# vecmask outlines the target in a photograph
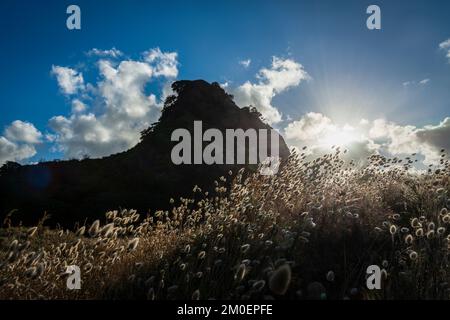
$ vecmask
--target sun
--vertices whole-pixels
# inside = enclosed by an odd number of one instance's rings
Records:
[[[348,146],[354,142],[358,140],[358,134],[354,128],[349,126],[345,126],[342,128],[335,128],[329,131],[319,140],[321,145],[326,148],[330,148],[333,146]]]

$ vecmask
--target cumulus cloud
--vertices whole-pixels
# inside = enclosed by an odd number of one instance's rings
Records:
[[[420,128],[410,125],[401,125],[382,119],[377,119],[370,121],[363,119],[353,127],[347,124],[339,125],[323,114],[310,112],[306,114],[299,119],[288,124],[284,131],[284,135],[289,145],[300,149],[304,146],[308,146],[308,155],[315,157],[330,152],[333,145],[342,147],[348,150],[344,157],[356,160],[363,161],[371,154],[380,153],[391,156],[409,155],[413,153],[421,154],[424,159],[423,164],[437,163],[440,158],[440,152],[442,148],[449,150],[450,146],[450,118],[446,118],[437,125],[428,125]]]
[[[372,128],[369,133],[372,138],[382,140],[388,152],[394,155],[408,154],[413,153],[421,153],[424,157],[424,164],[436,164],[440,158],[440,150],[443,148],[448,150],[450,146],[450,118],[446,117],[442,122],[437,125],[427,125],[422,127],[418,127],[410,125],[401,125],[381,119],[375,120]]]
[[[9,126],[5,130],[5,134],[7,138],[13,141],[34,144],[41,142],[42,134],[35,128],[33,124],[27,122],[19,121],[21,120],[16,120]]]
[[[447,117],[437,125],[428,125],[422,128],[416,130],[416,135],[419,142],[420,143],[431,147],[429,151],[429,158],[436,160],[439,156],[438,151],[441,147],[447,150],[447,152],[450,151],[450,117]]]
[[[58,66],[52,66],[51,74],[56,77],[58,84],[60,88],[63,93],[68,95],[72,95],[76,93],[80,90],[84,89],[84,82],[83,75],[77,71],[71,68]]]
[[[95,83],[86,83],[82,73],[70,67],[52,65],[51,72],[55,77],[61,91],[70,99],[71,111],[68,115],[58,115],[51,118],[48,123],[51,131],[46,134],[46,140],[53,144],[51,149],[63,152],[65,156],[79,158],[87,155],[93,157],[100,157],[127,150],[140,141],[140,132],[158,119],[163,100],[171,93],[170,84],[178,74],[177,52],[164,52],[157,48],[144,52],[141,59],[137,60],[125,59],[121,61],[116,60],[124,55],[119,49],[102,50],[94,48],[86,53],[101,58],[97,62],[98,76]],[[34,156],[36,152],[35,145],[42,141],[42,134],[30,123],[17,120],[5,129],[4,136],[0,136],[0,164],[8,160],[19,161]],[[147,86],[151,81],[162,82],[162,92],[159,100],[155,94],[148,93]]]
[[[95,48],[92,49],[87,52],[87,55],[91,56],[108,57],[117,58],[123,55],[123,53],[119,50],[114,47],[111,49],[107,50],[103,50]]]
[[[0,165],[1,165],[8,161],[18,161],[32,157],[36,154],[36,150],[33,145],[23,144],[18,144],[10,141],[4,137],[0,135]]]
[[[178,54],[175,52],[162,52],[159,47],[148,51],[144,53],[144,57],[146,62],[153,65],[153,69],[155,76],[159,76],[172,78],[176,78],[178,75]]]
[[[273,57],[272,63],[270,68],[262,68],[257,75],[257,82],[255,83],[248,81],[232,91],[235,98],[235,102],[242,107],[251,105],[257,108],[258,110],[269,124],[281,122],[282,116],[278,109],[272,105],[272,100],[276,95],[281,93],[292,87],[298,86],[300,82],[309,78],[308,74],[300,63],[290,59],[282,59],[277,57]]]
[[[446,52],[446,56],[449,60],[450,63],[450,38],[440,43],[439,46],[440,49]]]
[[[80,113],[86,111],[87,107],[83,102],[78,99],[74,99],[73,101],[72,99],[72,113]]]
[[[145,84],[149,82],[154,72],[153,68],[147,63],[136,61],[122,61],[116,69],[109,61],[103,60],[99,62],[100,75],[104,78],[98,85],[98,90],[101,97],[105,102],[108,113],[107,116],[114,118],[120,117],[131,118],[137,118],[144,117],[155,102],[155,95],[145,96],[144,89]]]
[[[42,133],[37,130],[31,123],[16,120],[9,125],[4,131],[4,136],[0,136],[0,166],[7,161],[19,161],[34,156],[36,153],[35,145],[41,143]]]
[[[243,60],[239,61],[239,64],[243,66],[244,68],[248,68],[249,67],[251,63],[251,59],[245,59],[247,60]]]
[[[413,126],[408,125],[404,126],[389,122],[383,119],[377,119],[373,121],[372,126],[369,131],[369,137],[375,140],[386,141],[385,145],[388,151],[392,154],[402,154],[411,153],[419,151],[415,134],[416,128]]]
[[[146,86],[156,78],[164,80],[162,99],[169,94],[168,83],[178,75],[178,69],[177,54],[173,52],[163,52],[158,48],[144,52],[142,60],[124,60],[116,63],[106,59],[100,59],[97,63],[99,78],[95,84],[89,84],[89,91],[74,96],[71,102],[73,110],[69,116],[58,115],[49,120],[49,125],[53,132],[47,136],[56,145],[56,149],[62,151],[66,157],[72,157],[79,158],[85,155],[93,157],[100,157],[127,150],[139,142],[141,131],[157,120],[161,109],[161,100],[157,99],[155,94],[147,93]]]
[[[290,122],[285,130],[286,138],[293,140],[309,142],[310,141],[319,140],[323,135],[327,135],[331,133],[335,128],[335,126],[329,118],[319,113],[310,112],[308,113],[297,121]]]

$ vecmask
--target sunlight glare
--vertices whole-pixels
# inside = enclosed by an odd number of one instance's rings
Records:
[[[357,133],[355,131],[352,127],[347,127],[342,128],[337,128],[328,132],[321,140],[321,144],[325,147],[330,148],[333,146],[347,146],[358,139]]]

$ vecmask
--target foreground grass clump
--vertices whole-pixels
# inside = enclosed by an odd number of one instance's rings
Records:
[[[450,237],[449,187],[450,165],[443,152],[440,164],[420,173],[412,168],[413,159],[388,159],[374,154],[363,167],[343,161],[338,147],[336,152],[311,161],[303,154],[294,153],[276,176],[262,176],[241,171],[228,177],[220,177],[213,195],[195,186],[191,199],[169,200],[174,205],[172,211],[159,211],[144,218],[132,210],[107,212],[105,220],[78,227],[74,231],[48,229],[42,223],[32,228],[8,226],[0,230],[0,299],[297,299],[450,299],[449,241]],[[382,290],[366,289],[366,268],[374,264],[382,267]],[[65,269],[70,265],[80,266],[82,282],[81,290],[67,290]],[[228,185],[227,178],[234,180]]]

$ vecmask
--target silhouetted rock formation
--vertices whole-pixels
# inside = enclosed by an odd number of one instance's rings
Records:
[[[17,209],[13,221],[21,220],[26,224],[34,223],[46,212],[51,215],[50,223],[72,227],[77,220],[81,222],[104,216],[105,211],[122,208],[134,208],[143,213],[153,210],[167,208],[171,197],[175,199],[181,196],[190,197],[193,186],[197,185],[206,190],[213,190],[214,180],[232,170],[236,172],[242,165],[174,165],[171,160],[171,151],[176,142],[171,142],[171,133],[178,128],[186,128],[192,133],[194,120],[202,120],[204,130],[209,128],[226,129],[271,129],[268,125],[261,121],[258,113],[248,107],[242,108],[237,107],[230,96],[216,83],[210,84],[201,80],[175,82],[172,86],[177,95],[167,99],[159,121],[142,133],[141,141],[133,148],[127,151],[100,159],[93,159],[47,162],[34,165],[20,165],[13,163],[5,164],[0,171],[0,214],[2,218],[12,209]],[[289,154],[289,150],[281,137],[280,156],[285,159]]]

